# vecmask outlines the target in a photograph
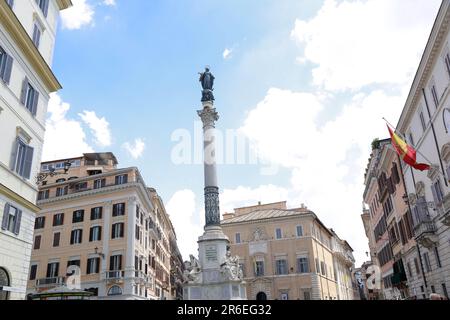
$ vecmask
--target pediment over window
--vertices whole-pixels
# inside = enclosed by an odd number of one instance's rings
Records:
[[[444,145],[441,150],[441,155],[444,161],[449,164],[450,162],[450,143],[448,143]]]
[[[425,184],[421,181],[416,184],[416,192],[418,197],[424,197],[425,195]]]
[[[438,165],[434,164],[433,164],[427,174],[428,178],[433,181],[436,180],[439,174],[439,170],[440,170]]]

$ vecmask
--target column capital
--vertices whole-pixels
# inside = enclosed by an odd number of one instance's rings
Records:
[[[215,127],[215,122],[219,120],[219,115],[215,108],[214,108],[210,106],[206,105],[203,110],[198,110],[197,112],[203,123],[204,127],[204,128],[209,127]]]

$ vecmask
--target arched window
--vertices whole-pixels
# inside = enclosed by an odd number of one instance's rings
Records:
[[[112,286],[109,290],[108,292],[108,296],[115,296],[122,295],[122,289],[118,286]]]
[[[63,178],[56,180],[56,183],[61,183],[67,181]]]
[[[256,297],[256,300],[259,301],[266,301],[267,299],[267,297],[266,293],[262,292],[259,292]]]
[[[0,287],[9,287],[10,285],[10,280],[7,272],[4,268],[0,268]],[[8,300],[9,298],[9,292],[5,291],[0,291],[0,301],[3,300]]]

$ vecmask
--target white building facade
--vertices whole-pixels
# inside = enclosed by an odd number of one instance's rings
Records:
[[[0,142],[0,299],[23,299],[25,294],[30,261],[35,215],[38,210],[36,204],[37,188],[35,179],[39,170],[45,130],[45,121],[50,92],[58,91],[61,87],[51,69],[59,11],[71,6],[71,0],[0,0]]]
[[[414,228],[414,236],[418,245],[407,252],[403,260],[407,272],[410,295],[420,299],[428,298],[432,292],[448,297],[450,288],[450,150],[450,89],[450,38],[449,31],[450,9],[450,0],[444,0],[438,14],[410,92],[398,124],[397,129],[417,151],[417,158],[418,162],[431,164],[432,170],[420,172],[402,164],[408,198],[408,204],[412,213]]]

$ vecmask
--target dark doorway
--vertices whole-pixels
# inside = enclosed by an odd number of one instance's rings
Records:
[[[6,270],[2,268],[0,268],[0,287],[9,287],[10,285],[10,280],[8,274]],[[0,289],[0,301],[3,300],[8,300],[9,298],[9,293],[8,291],[4,291]]]
[[[267,295],[263,292],[259,292],[256,297],[256,300],[259,301],[266,301],[267,299]]]

